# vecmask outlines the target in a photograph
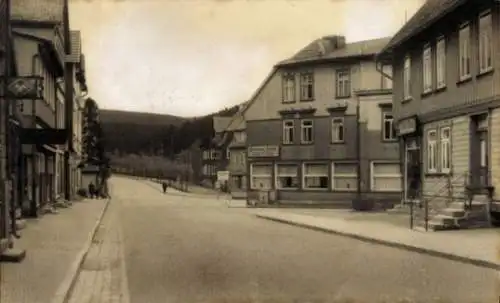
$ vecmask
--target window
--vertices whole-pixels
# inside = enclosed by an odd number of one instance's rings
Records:
[[[392,114],[388,113],[383,113],[383,140],[386,141],[392,141],[396,139],[396,135],[394,125],[394,119]]]
[[[427,171],[431,173],[436,172],[437,170],[436,166],[437,158],[437,150],[436,146],[437,140],[437,134],[436,130],[429,130],[427,134]]]
[[[244,143],[246,140],[246,133],[241,131],[237,132],[235,132],[234,135],[234,142],[237,143]]]
[[[426,93],[432,91],[432,62],[431,47],[427,45],[424,49],[423,54],[423,92]]]
[[[293,74],[287,74],[283,76],[283,102],[286,103],[290,103],[295,102],[295,75]]]
[[[243,167],[246,167],[246,152],[242,152],[241,154],[240,163]]]
[[[392,80],[392,66],[390,65],[383,65],[382,68],[382,74],[383,72],[382,79],[382,89],[392,89],[393,87]],[[391,78],[390,78],[386,76],[390,76]]]
[[[404,95],[404,99],[407,100],[411,98],[411,60],[409,56],[407,56],[404,61],[403,84],[404,84],[403,91]]]
[[[311,120],[302,120],[301,123],[301,143],[306,144],[312,143],[313,141],[313,121]]]
[[[341,191],[352,191],[357,189],[357,165],[354,163],[332,163],[332,178],[333,182],[332,186],[334,190]]]
[[[313,74],[311,73],[304,73],[300,75],[300,94],[301,100],[310,100],[314,99],[314,83]]]
[[[481,16],[479,20],[479,69],[480,73],[486,72],[492,69],[492,25],[491,12]]]
[[[210,153],[210,160],[216,160],[220,159],[221,155],[219,151],[215,150],[211,150]]]
[[[303,163],[303,189],[328,189],[328,175],[329,177],[328,168],[328,164],[312,163]]]
[[[436,44],[436,67],[437,87],[438,89],[446,86],[446,48],[445,41],[444,37],[440,37],[442,38],[439,38]]]
[[[292,120],[286,120],[284,121],[283,122],[283,144],[290,144],[294,143],[294,121]]]
[[[402,177],[401,172],[400,165],[401,164],[397,163],[371,162],[371,191],[391,191],[400,192],[402,189]]]
[[[333,118],[332,121],[332,143],[340,143],[344,142],[344,118],[340,117],[338,118]]]
[[[470,47],[471,49],[470,40],[470,29],[469,25],[465,25],[464,27],[460,29],[459,34],[459,72],[460,80],[463,80],[469,78],[471,74],[470,65],[471,58],[470,57]]]
[[[251,164],[250,169],[250,176],[251,178],[250,183],[251,189],[272,189],[272,170],[273,168],[271,164]]]
[[[276,164],[276,188],[281,189],[297,189],[299,186],[298,170],[298,166],[294,164]]]
[[[449,127],[446,127],[441,129],[440,141],[441,161],[441,172],[444,173],[449,173],[451,169],[451,131]]]
[[[345,98],[350,97],[351,93],[350,78],[350,71],[348,70],[338,70],[336,74],[336,97],[339,98]]]

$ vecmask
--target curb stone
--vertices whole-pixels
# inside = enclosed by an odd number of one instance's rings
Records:
[[[386,240],[377,239],[367,236],[360,235],[311,225],[303,223],[293,222],[294,221],[274,217],[260,214],[256,214],[257,218],[304,228],[351,238],[365,242],[378,244],[386,246],[429,255],[463,263],[500,271],[500,264],[484,260],[461,256],[432,249],[424,248]]]
[[[74,286],[81,268],[81,266],[87,254],[91,247],[94,238],[110,203],[111,199],[106,199],[105,204],[102,209],[97,220],[88,237],[83,248],[79,252],[70,267],[65,278],[61,283],[51,302],[52,303],[66,303],[72,290]]]

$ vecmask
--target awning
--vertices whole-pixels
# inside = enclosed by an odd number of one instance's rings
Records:
[[[29,144],[46,145],[44,144],[57,145],[66,144],[67,140],[67,134],[66,129],[41,129],[25,128],[21,128],[20,131],[21,144]]]
[[[55,153],[57,152],[57,148],[54,147],[46,144],[42,145],[37,144],[36,147],[36,148],[39,152],[46,153]]]

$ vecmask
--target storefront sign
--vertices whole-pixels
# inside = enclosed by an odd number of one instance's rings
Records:
[[[27,76],[23,77],[13,77],[7,78],[6,93],[6,97],[14,99],[29,99],[33,100],[42,98],[43,90],[42,77],[34,76]],[[6,78],[1,78],[2,86]]]
[[[229,175],[230,177],[229,171],[217,171],[217,180],[221,182],[226,181],[230,180],[229,179]]]
[[[411,118],[410,118],[402,120],[398,123],[397,131],[399,136],[402,136],[414,133],[417,129],[417,121],[415,117]]]
[[[275,145],[262,145],[260,146],[250,146],[247,151],[248,153],[248,157],[252,158],[265,157],[278,157],[279,155],[279,146]]]

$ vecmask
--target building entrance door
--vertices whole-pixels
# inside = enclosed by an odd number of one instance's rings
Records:
[[[421,175],[420,146],[415,138],[405,142],[405,161],[404,170],[405,168],[404,180],[405,200],[408,201],[419,200],[421,197]]]
[[[487,187],[489,184],[489,152],[488,148],[489,144],[488,139],[489,135],[488,124],[488,116],[484,114],[482,115],[474,116],[472,117],[471,142],[470,173],[469,182],[472,187],[478,189]]]

